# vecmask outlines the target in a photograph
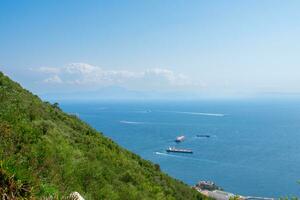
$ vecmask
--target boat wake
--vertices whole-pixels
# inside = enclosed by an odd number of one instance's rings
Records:
[[[154,152],[156,155],[163,156],[171,157],[180,159],[184,159],[197,161],[220,165],[228,167],[237,168],[243,168],[249,170],[253,170],[262,172],[266,171],[266,169],[260,168],[255,168],[251,166],[240,165],[229,163],[225,163],[217,161],[206,159],[196,158],[188,156],[184,156],[171,154],[167,153],[159,152]],[[267,170],[270,171],[270,169]],[[274,171],[273,169],[272,171]]]
[[[185,156],[181,156],[167,153],[159,152],[155,152],[155,154],[163,156],[175,157],[180,158],[187,158]]]
[[[166,153],[160,152],[155,152],[156,155],[158,155],[172,157],[186,159],[198,161],[210,162],[211,163],[218,164],[219,162],[211,160],[203,159],[195,158],[188,156],[183,156]]]
[[[152,122],[148,121],[147,122],[139,121],[132,121],[122,120],[118,122],[120,123],[127,124],[138,125],[142,125],[143,124],[148,125],[152,124],[150,125],[173,125],[173,123],[156,122]],[[175,140],[171,140],[169,141],[173,141]]]
[[[218,113],[213,113],[197,112],[191,112],[175,111],[160,111],[162,112],[166,112],[180,114],[195,115],[207,116],[218,117],[224,117],[225,115],[226,114]]]
[[[136,125],[141,124],[145,124],[145,122],[141,122],[131,121],[121,120],[120,123],[127,124],[131,124]]]
[[[178,112],[175,111],[174,113],[182,114],[195,115],[209,116],[220,117],[224,117],[225,115],[226,114],[216,113],[210,113],[196,112],[180,112],[176,111]]]

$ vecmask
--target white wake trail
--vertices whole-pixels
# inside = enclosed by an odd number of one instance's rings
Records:
[[[134,125],[141,124],[145,124],[145,122],[141,122],[131,121],[121,120],[120,123],[129,124],[136,124]]]
[[[174,113],[182,114],[197,115],[208,116],[223,117],[225,116],[225,114],[219,113],[210,113],[196,112],[184,112],[174,111]]]

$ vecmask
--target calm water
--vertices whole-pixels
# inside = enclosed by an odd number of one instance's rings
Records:
[[[300,196],[300,186],[297,182],[300,178],[300,101],[258,101],[252,100],[250,101],[227,101],[171,102],[126,102],[120,103],[116,102],[62,103],[61,106],[66,112],[79,114],[80,118],[99,130],[122,146],[140,155],[144,158],[159,164],[166,173],[191,185],[200,180],[212,180],[228,191],[244,195],[249,195],[275,197],[290,195]],[[190,155],[178,154],[166,154],[165,149],[170,146],[174,146],[193,149],[194,153]],[[177,135],[185,135],[186,139],[183,143],[176,145],[174,140]],[[196,134],[209,134],[211,138],[197,138]]]

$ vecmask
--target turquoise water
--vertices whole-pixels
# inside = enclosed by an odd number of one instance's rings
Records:
[[[99,130],[122,146],[140,155],[144,158],[159,164],[162,170],[170,175],[193,186],[198,180],[211,180],[215,182],[226,190],[237,194],[273,197],[292,195],[300,196],[300,186],[297,182],[300,178],[300,101],[286,100],[274,101],[242,100],[240,101],[209,101],[169,102],[87,102],[77,103],[65,102],[60,105],[66,112],[78,114],[80,118]],[[191,149],[195,152],[191,155],[166,153],[165,149],[170,146],[174,146]],[[185,135],[186,139],[183,143],[175,144],[174,139],[180,135]],[[196,134],[209,134],[211,138],[197,138]]]

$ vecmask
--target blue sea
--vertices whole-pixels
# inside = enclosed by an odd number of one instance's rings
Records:
[[[227,191],[237,194],[257,196],[274,197],[291,196],[295,195],[300,196],[300,150],[300,101],[294,100],[253,100],[195,101],[128,101],[120,102],[116,101],[69,102],[64,102],[60,104],[64,111],[75,114],[108,137],[112,139],[120,145],[147,159],[159,164],[162,170],[171,176],[181,180],[190,185],[194,185],[200,180],[212,180]],[[165,149],[170,146],[192,149],[195,153],[191,154],[166,153]],[[179,144],[174,143],[175,137],[185,134],[186,140]],[[198,138],[198,134],[210,135],[210,138]]]

